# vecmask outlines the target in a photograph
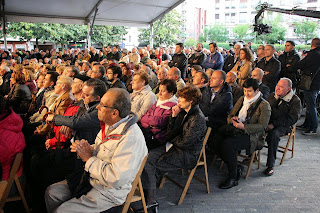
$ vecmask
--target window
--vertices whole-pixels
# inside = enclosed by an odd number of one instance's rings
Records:
[[[245,12],[240,12],[239,17],[239,22],[242,23],[247,23],[247,13]]]
[[[219,14],[215,14],[215,19],[219,19]]]
[[[235,19],[235,13],[231,13],[231,23],[235,23],[236,22]]]
[[[225,14],[225,23],[229,23],[230,21],[230,14]]]
[[[247,8],[247,3],[240,3],[240,8]]]

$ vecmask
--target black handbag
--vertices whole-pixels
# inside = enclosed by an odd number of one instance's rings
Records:
[[[316,75],[320,69],[320,66],[319,68],[315,74],[313,75],[305,75],[303,74],[301,75],[299,84],[297,86],[299,89],[304,90],[310,90],[312,82]]]

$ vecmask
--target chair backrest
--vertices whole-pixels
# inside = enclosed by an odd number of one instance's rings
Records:
[[[23,154],[21,153],[17,153],[12,166],[9,177],[7,181],[1,181],[3,182],[7,182],[5,189],[4,188],[1,195],[0,193],[0,208],[4,208],[3,207],[5,204],[12,186],[15,177],[18,170],[20,166]],[[2,183],[3,186],[6,184]],[[0,192],[1,194],[1,190]]]
[[[125,203],[122,205],[124,206],[122,212],[123,213],[123,212],[127,212],[131,202],[132,198],[137,187],[140,179],[141,174],[143,170],[148,157],[148,153],[143,160],[141,164],[140,168],[133,182],[132,183],[132,188],[130,192],[128,193]]]
[[[198,161],[199,162],[203,154],[204,151],[205,153],[205,148],[209,137],[212,129],[213,128],[209,127],[208,128],[205,135],[202,148],[199,156]]]

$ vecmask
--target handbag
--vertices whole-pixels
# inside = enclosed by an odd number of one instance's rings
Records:
[[[320,66],[317,71],[313,76],[307,75],[302,74],[300,78],[300,81],[297,87],[302,90],[310,90],[312,82],[316,75],[320,69]]]

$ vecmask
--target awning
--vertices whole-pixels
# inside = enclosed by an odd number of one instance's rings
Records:
[[[133,26],[139,27],[148,26],[157,20],[180,4],[186,0],[5,0],[5,9],[6,17],[8,22],[28,22],[51,23],[76,24],[86,24],[90,22],[94,15],[96,8],[98,9],[94,23],[96,25],[110,25]]]

